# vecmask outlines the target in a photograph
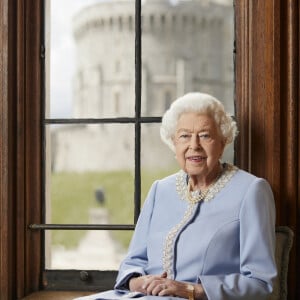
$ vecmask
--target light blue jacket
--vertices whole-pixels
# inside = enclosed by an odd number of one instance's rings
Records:
[[[242,299],[267,299],[267,295],[272,292],[272,284],[277,274],[275,260],[275,210],[273,196],[270,186],[264,179],[258,178],[242,170],[238,170],[222,189],[208,202],[199,202],[187,224],[177,234],[173,248],[173,271],[175,280],[197,283],[201,283],[209,300]],[[149,274],[162,274],[163,247],[167,233],[177,224],[181,221],[188,204],[180,198],[176,190],[176,173],[161,180],[156,181],[151,187],[140,216],[126,257],[120,267],[115,289],[122,289],[132,273]]]

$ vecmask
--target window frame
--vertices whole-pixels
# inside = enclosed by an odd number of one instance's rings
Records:
[[[42,102],[41,108],[42,112],[41,122],[42,130],[42,142],[43,146],[42,157],[42,186],[46,185],[45,174],[45,170],[46,148],[45,144],[46,130],[47,125],[60,124],[114,124],[118,123],[125,124],[134,124],[135,131],[134,156],[135,165],[134,170],[134,223],[129,225],[117,224],[55,224],[35,223],[29,224],[29,229],[42,232],[41,240],[43,248],[45,244],[45,231],[50,230],[134,230],[141,208],[141,125],[148,123],[161,123],[161,117],[145,117],[141,116],[142,91],[141,87],[142,81],[142,21],[141,0],[135,0],[135,99],[135,117],[97,118],[45,118],[45,88],[46,84],[45,71],[46,58],[44,53],[42,54],[41,67],[43,73],[41,81],[43,87]],[[118,270],[105,271],[79,270],[56,270],[52,269],[50,270],[45,268],[45,255],[43,255],[42,267],[43,269],[42,281],[43,289],[48,290],[94,290],[101,291],[113,287]],[[46,7],[46,0],[42,0],[41,24],[42,26],[41,49],[46,49],[46,35],[45,37],[46,21],[45,11]],[[45,193],[43,191],[42,200],[43,221],[46,219],[45,213],[46,209]],[[106,284],[102,285],[104,277]]]
[[[41,46],[41,1],[0,1],[0,37],[1,41],[0,58],[0,80],[1,84],[0,109],[1,121],[0,188],[1,192],[0,211],[1,232],[0,249],[1,256],[0,263],[0,292],[2,299],[16,299],[40,288],[41,252],[42,254],[41,236],[39,232],[28,230],[28,224],[41,222],[42,218],[41,195],[41,132],[40,119],[42,90],[41,86],[42,72],[40,61],[43,50]]]

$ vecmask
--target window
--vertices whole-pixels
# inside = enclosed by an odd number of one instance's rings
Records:
[[[214,4],[213,9],[196,2],[165,3],[137,2],[112,3],[94,0],[90,1],[47,0],[45,8],[45,33],[46,49],[45,72],[45,109],[42,122],[44,135],[44,198],[45,222],[31,226],[45,233],[45,289],[74,287],[74,277],[78,289],[100,288],[104,273],[111,286],[119,264],[125,254],[144,199],[153,180],[171,173],[177,168],[172,154],[161,142],[159,136],[159,124],[163,113],[175,98],[191,90],[198,90],[211,93],[223,100],[225,105],[233,114],[233,65],[232,53],[233,41],[233,5]],[[204,63],[208,65],[207,72],[198,73]],[[202,30],[203,19],[212,25]],[[130,29],[135,16],[135,33]],[[222,19],[224,24],[213,22],[216,18]],[[232,150],[226,158],[232,160]],[[228,39],[222,41],[221,36],[225,34]],[[180,20],[180,24],[174,23],[175,18]],[[154,25],[154,19],[161,21]],[[159,158],[164,157],[163,163]]]

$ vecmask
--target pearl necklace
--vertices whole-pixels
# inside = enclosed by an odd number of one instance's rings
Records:
[[[195,204],[203,200],[205,202],[210,200],[222,189],[235,173],[238,168],[230,164],[226,163],[221,171],[213,182],[213,183],[208,186],[208,188],[203,191],[191,191],[190,180],[187,185],[186,178],[187,174],[182,170],[177,174],[176,179],[176,189],[181,199],[186,200],[191,203]]]
[[[203,191],[199,190],[193,191],[191,191],[191,187],[190,180],[188,182],[186,193],[186,199],[190,202],[194,204],[203,200],[204,200],[207,195],[209,191],[209,187]]]
[[[201,201],[205,199],[210,189],[218,180],[221,176],[223,172],[223,167],[221,166],[222,168],[216,177],[213,181],[206,189],[202,191],[200,190],[192,191],[191,188],[191,181],[189,178],[188,182],[186,194],[186,197],[188,201],[194,204]]]

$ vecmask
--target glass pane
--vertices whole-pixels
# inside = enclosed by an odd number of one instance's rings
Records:
[[[147,194],[150,187],[155,180],[162,178],[173,173],[179,170],[175,157],[174,153],[161,141],[160,136],[160,124],[142,124],[141,131],[141,171],[142,193],[141,197],[143,202]]]
[[[132,1],[120,2],[96,0],[49,0],[48,4],[51,10],[49,24],[46,30],[46,37],[48,41],[46,54],[50,53],[47,59],[47,91],[46,118],[92,118],[130,116],[134,116],[134,5]]]
[[[226,0],[212,1],[184,1],[179,0],[175,1],[144,1],[142,8],[143,21],[142,48],[142,114],[146,116],[158,116],[163,114],[173,100],[190,91],[196,91],[210,93],[222,101],[229,112],[234,113],[234,99],[233,95],[234,89],[233,47],[234,43],[234,14],[233,1]]]
[[[119,231],[93,230],[83,231],[63,230],[57,231],[46,231],[46,247],[49,251],[46,256],[46,269],[57,269],[102,270],[118,270],[121,260],[125,257],[127,250],[133,231]],[[92,214],[95,222],[97,218],[106,218],[108,217],[102,208],[95,208]],[[101,222],[104,220],[99,220],[97,221]]]
[[[134,127],[129,124],[111,124],[109,125],[66,125],[56,126],[52,125],[47,127],[48,132],[46,141],[49,166],[46,174],[47,196],[47,222],[54,223],[89,223],[89,208],[100,207],[107,209],[109,213],[109,223],[118,223],[133,224],[133,218],[134,178],[133,174],[134,162]]]

